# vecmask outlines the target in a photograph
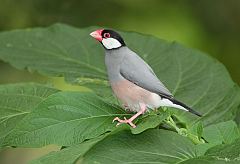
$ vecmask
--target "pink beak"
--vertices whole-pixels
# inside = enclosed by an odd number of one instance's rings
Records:
[[[92,36],[92,37],[99,41],[102,41],[103,40],[101,34],[103,30],[104,29],[100,29],[98,30],[97,30],[89,34]]]

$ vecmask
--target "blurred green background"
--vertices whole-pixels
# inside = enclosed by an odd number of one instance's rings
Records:
[[[161,38],[171,41],[175,40],[189,47],[195,48],[208,53],[216,58],[226,66],[235,82],[240,83],[240,71],[239,67],[240,57],[240,0],[203,0],[199,1],[193,0],[0,0],[0,31],[22,28],[40,26],[48,26],[56,22],[61,22],[80,27],[85,27],[94,25],[105,26],[127,31],[135,31],[154,35]],[[23,73],[10,68],[8,64],[0,63],[0,71],[1,75],[0,83],[20,81],[26,81],[36,77],[29,77],[29,74]]]
[[[179,42],[189,47],[196,48],[209,54],[223,63],[229,71],[234,81],[240,84],[240,71],[239,67],[240,57],[240,1],[238,0],[145,0],[0,0],[0,31],[10,30],[14,29],[41,26],[48,26],[56,22],[66,23],[78,27],[84,27],[96,25],[101,26],[107,26],[111,28],[128,31],[136,31],[142,33],[150,34],[166,40]],[[35,73],[33,74],[25,71],[20,71],[13,68],[7,63],[0,62],[0,83],[35,81],[44,82],[49,80]],[[12,153],[8,150],[0,153],[0,163],[8,163],[10,158],[15,159],[14,154],[19,154],[24,158],[15,163],[25,163],[27,159],[22,154],[26,152],[21,149],[17,152]],[[61,81],[54,79],[54,83],[62,83]],[[34,152],[32,149],[30,152]],[[26,157],[30,156],[27,154]]]

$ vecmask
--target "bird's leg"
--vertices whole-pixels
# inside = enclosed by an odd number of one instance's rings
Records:
[[[131,127],[136,128],[136,125],[132,123],[133,119],[134,121],[135,119],[146,111],[146,105],[141,103],[140,106],[140,111],[138,112],[130,118],[128,119],[127,120],[125,116],[124,119],[125,120],[122,120],[117,117],[113,119],[113,123],[114,121],[118,121],[117,125],[115,126],[121,125],[119,124],[125,123],[129,124]]]

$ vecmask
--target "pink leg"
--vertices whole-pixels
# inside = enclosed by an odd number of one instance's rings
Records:
[[[129,119],[126,119],[124,116],[124,120],[119,119],[119,117],[114,118],[113,121],[114,123],[114,121],[118,121],[118,122],[116,126],[121,125],[119,124],[125,123],[129,124],[131,127],[136,128],[136,125],[132,123],[133,119],[134,121],[135,119],[146,111],[146,105],[144,104],[140,104],[140,108],[141,108],[139,112],[138,112]]]

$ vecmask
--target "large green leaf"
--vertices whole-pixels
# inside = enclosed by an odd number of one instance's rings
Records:
[[[3,140],[4,137],[10,133],[19,122],[23,118],[29,113],[42,101],[47,97],[52,94],[57,92],[58,90],[47,86],[45,85],[36,84],[32,83],[21,83],[23,84],[18,84],[0,85],[0,145],[2,144]]]
[[[233,121],[228,121],[226,122],[222,122],[217,124],[211,125],[205,128],[204,129],[203,136],[206,141],[210,143],[220,144],[224,144],[231,143],[236,139],[240,137],[240,132],[235,122]]]
[[[90,40],[90,37],[85,30],[80,30],[64,25],[57,24],[46,29],[44,28],[39,28],[23,30],[14,30],[16,31],[2,33],[0,37],[0,43],[1,47],[0,50],[1,58],[5,61],[10,62],[14,66],[20,69],[28,68],[39,71],[41,73],[49,75],[59,76],[61,75],[74,81],[77,78],[84,76],[105,79],[106,75],[104,68],[103,59],[102,55],[98,52],[102,49],[99,47],[97,48],[92,40]],[[96,65],[96,63],[100,63]]]
[[[115,135],[109,136],[102,141],[98,143],[94,146],[84,155],[82,159],[82,163],[102,163],[107,164],[114,163],[118,164],[127,163],[176,163],[192,158],[196,157],[195,149],[195,145],[189,140],[185,137],[180,136],[176,133],[169,131],[157,129],[149,130],[145,132],[138,135],[133,135],[128,131],[123,131]]]
[[[238,86],[235,86],[224,66],[215,60],[198,51],[186,48],[176,43],[171,43],[149,36],[133,33],[121,32],[128,46],[139,54],[152,66],[157,75],[163,82],[173,93],[176,97],[204,115],[201,119],[191,114],[182,111],[177,113],[177,117],[184,122],[190,122],[202,120],[205,125],[228,120],[233,119],[240,101],[240,95]],[[104,64],[104,53],[103,48],[92,39],[88,34],[95,28],[79,29],[60,24],[56,24],[48,28],[39,28],[6,32],[0,34],[0,58],[10,63],[14,66],[21,69],[27,68],[31,70],[36,70],[42,74],[54,76],[64,76],[70,82],[83,84],[105,94],[110,93],[106,80],[107,80]]]
[[[236,140],[236,139],[240,137],[240,132],[238,128],[236,123],[233,121],[225,121],[227,122],[223,122],[216,124],[211,125],[204,128],[202,136],[206,142],[207,143],[198,144],[197,147],[198,155],[204,155],[208,149],[209,149],[215,146],[225,144],[229,144]]]
[[[205,155],[193,158],[183,162],[180,163],[182,164],[192,164],[192,163],[196,164],[200,164],[204,163],[209,164],[220,164],[224,163],[231,164],[239,164],[240,162],[240,139],[235,140],[237,141],[230,143],[232,144],[226,144],[218,145],[209,149],[205,154]]]
[[[19,123],[11,134],[6,137],[5,142],[6,145],[16,146],[33,147],[37,147],[46,145],[51,144],[64,145],[64,146],[76,144],[88,139],[94,138],[108,131],[111,131],[115,129],[115,124],[112,123],[113,118],[117,116],[126,116],[130,115],[102,100],[94,94],[89,93],[73,92],[60,92],[50,96],[44,101],[40,103],[34,111],[29,114]]]
[[[72,147],[65,148],[59,151],[52,152],[42,157],[35,160],[31,161],[31,164],[73,164],[82,156],[94,145],[105,137],[106,135],[105,136],[101,136],[97,138],[93,139],[90,140],[83,143],[71,146]]]
[[[100,138],[101,142],[94,142],[97,140],[90,140],[81,144],[69,147],[60,151],[51,153],[36,160],[31,163],[35,164],[62,163],[66,164],[83,163],[105,163],[103,164],[117,163],[175,163],[187,160],[196,157],[195,146],[185,137],[183,137],[173,132],[165,130],[153,129],[155,130],[149,130],[138,135],[134,135],[129,131],[121,131],[113,135],[109,135],[104,139]],[[78,162],[75,161],[78,159]]]
[[[240,164],[240,138],[238,139],[233,142],[229,144],[218,145],[214,147],[209,149],[205,154],[205,155],[209,156],[218,157],[216,158],[226,159],[230,161],[231,160],[238,160]]]
[[[193,145],[187,138],[170,131],[154,129],[146,131],[139,135],[133,135],[128,131],[121,131],[114,134],[116,135],[108,135],[105,139],[105,136],[84,142],[84,143],[72,146],[57,152],[53,152],[38,159],[31,162],[34,164],[63,163],[65,164],[84,163],[157,163],[170,163],[193,164],[191,163],[200,164],[204,163],[209,164],[220,164],[227,163],[232,164],[239,163],[240,158],[239,157],[239,140],[233,143],[214,147],[211,149],[204,155],[197,154],[197,145]]]
[[[216,124],[211,125],[204,128],[203,133],[201,136],[205,139],[206,143],[197,145],[198,155],[203,155],[209,149],[217,145],[225,144],[229,144],[236,140],[236,139],[240,137],[240,132],[235,122],[233,121],[226,121],[228,122],[223,122]]]
[[[186,161],[181,162],[180,164],[239,164],[239,161],[229,161],[228,159],[218,158],[207,156],[201,156],[203,157],[199,157],[191,159],[190,159]]]

